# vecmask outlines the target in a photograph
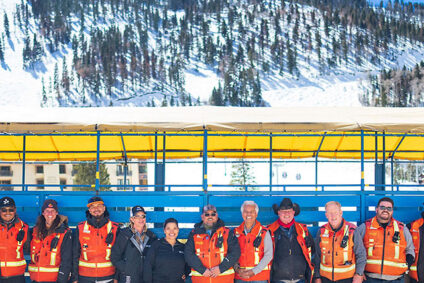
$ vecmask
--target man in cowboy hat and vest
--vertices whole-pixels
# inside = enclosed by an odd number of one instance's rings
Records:
[[[368,283],[400,283],[404,282],[404,274],[408,272],[408,267],[412,265],[414,261],[414,248],[411,235],[407,227],[402,223],[393,218],[393,212],[394,204],[393,200],[387,197],[384,197],[379,200],[375,210],[377,215],[373,218],[368,220],[357,228],[363,240],[367,255],[367,262],[365,268],[365,275]]]
[[[115,268],[112,264],[110,257],[112,247],[114,244],[117,236],[118,224],[109,220],[109,214],[103,201],[99,196],[94,196],[88,200],[86,215],[87,220],[78,224],[77,228],[75,231],[73,253],[73,282],[101,282],[105,283],[114,281],[115,276]]]
[[[265,283],[269,282],[270,276],[271,261],[273,256],[273,246],[271,237],[266,227],[262,226],[260,222],[257,219],[259,208],[255,202],[251,201],[245,201],[241,207],[242,216],[244,221],[238,227],[234,229],[234,233],[240,243],[241,255],[235,267],[235,283],[243,283],[244,281],[248,281],[252,283]]]
[[[9,197],[4,197],[0,199],[0,277],[0,283],[21,283],[25,282],[24,274],[26,267],[23,250],[28,247],[29,243],[27,240],[29,239],[28,234],[28,225],[21,220],[19,218],[16,212],[16,208],[15,201]]]
[[[412,283],[420,282],[424,282],[424,212],[422,212],[420,218],[407,225],[408,230],[409,229],[412,236],[413,242],[415,249],[415,259],[414,263],[410,266],[409,276]]]
[[[330,283],[334,282],[343,283],[361,283],[363,279],[363,274],[366,262],[366,253],[361,236],[356,230],[355,225],[343,219],[343,214],[340,203],[335,201],[331,201],[325,204],[326,217],[329,221],[319,229],[316,238],[317,254],[315,258],[315,283]]]
[[[222,220],[218,218],[218,214],[215,206],[211,205],[206,205],[201,216],[202,222],[195,224],[194,228],[189,234],[185,248],[185,259],[187,263],[191,268],[192,283],[233,283],[234,279],[234,271],[233,267],[237,262],[240,256],[240,249],[239,244],[234,234],[227,228]]]
[[[314,269],[312,256],[315,252],[315,248],[313,239],[308,230],[306,225],[298,223],[293,218],[300,213],[300,209],[298,205],[293,203],[289,198],[284,198],[279,206],[273,205],[274,212],[280,217],[276,221],[268,226],[274,245],[274,257],[271,270],[271,282],[280,283],[308,283],[312,282],[313,273]]]

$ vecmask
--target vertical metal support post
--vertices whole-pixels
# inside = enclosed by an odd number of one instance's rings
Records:
[[[125,144],[122,132],[120,133],[121,137],[121,140],[123,148],[124,154],[124,190],[126,189],[127,181],[126,183],[127,176],[128,164],[128,160],[126,150]]]
[[[23,147],[22,164],[22,191],[25,191],[26,189],[25,181],[26,171],[26,140],[26,136],[24,133],[23,138]]]
[[[273,140],[272,133],[270,133],[270,144],[269,161],[269,186],[270,184],[269,190],[272,191],[272,187],[273,183],[272,181],[273,169]]]
[[[386,147],[385,140],[386,134],[387,133],[383,132],[383,146],[382,144],[383,148],[383,172],[384,184],[386,184],[386,155]],[[384,190],[386,190],[386,187],[384,187]]]
[[[207,173],[208,175],[207,166],[208,158],[207,154],[208,150],[207,151],[208,143],[208,134],[206,129],[204,129],[203,136],[203,158],[202,162],[203,168],[202,185],[204,193],[205,192],[207,192],[208,186],[208,182]]]
[[[163,180],[164,186],[166,183],[166,169],[165,171],[166,167],[166,132],[163,132]],[[164,188],[165,191],[165,186],[162,188]]]
[[[394,157],[397,151],[404,140],[407,134],[405,133],[402,137],[398,143],[391,156],[391,188],[393,192],[394,184]]]
[[[360,196],[361,208],[361,214],[360,212],[361,218],[361,222],[364,222],[366,218],[366,207],[365,196],[366,198],[365,191],[364,172],[364,132],[365,131],[361,130],[361,192]]]
[[[375,135],[375,165],[379,164],[378,163],[378,133],[376,130]]]
[[[100,190],[100,131],[97,131],[97,141],[96,158],[96,176],[95,185],[96,195],[98,195]]]
[[[158,155],[158,150],[157,146],[158,142],[158,136],[156,131],[154,136],[155,138],[155,144],[154,161],[154,171],[155,169],[154,173],[155,175],[154,179],[156,180],[157,179],[157,175],[158,171],[157,173],[158,158],[157,153]],[[156,190],[156,182],[155,185],[154,190]]]
[[[391,161],[390,159],[391,165],[391,189],[393,192],[394,184],[394,160],[392,155],[391,157]]]
[[[321,140],[315,156],[315,189],[317,192],[318,188],[318,159],[321,148],[323,143],[326,136],[326,132],[325,132]]]

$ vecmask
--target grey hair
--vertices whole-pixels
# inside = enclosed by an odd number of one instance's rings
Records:
[[[339,202],[335,201],[330,201],[325,204],[325,209],[327,209],[327,207],[331,205],[335,205],[339,207],[338,208],[341,210],[341,204]]]
[[[243,213],[244,207],[247,206],[252,205],[250,206],[255,206],[256,213],[258,214],[259,212],[259,208],[257,204],[253,201],[251,201],[247,200],[246,202],[245,200],[241,206],[241,213]]]

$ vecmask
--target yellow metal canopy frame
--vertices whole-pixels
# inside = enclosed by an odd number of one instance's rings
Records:
[[[25,151],[25,160],[41,161],[96,160],[98,151],[100,160],[128,158],[149,159],[158,158],[175,159],[198,158],[206,154],[211,158],[270,158],[295,159],[316,157],[342,159],[361,159],[362,153],[364,159],[385,158],[412,160],[424,160],[424,108],[232,108],[204,107],[186,108],[58,108],[34,110],[30,109],[1,109],[0,120],[0,159],[8,161],[23,160]]]

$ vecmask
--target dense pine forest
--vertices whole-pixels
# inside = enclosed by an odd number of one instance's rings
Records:
[[[348,67],[363,70],[371,69],[384,70],[380,75],[369,75],[371,88],[361,97],[364,105],[393,106],[424,106],[422,75],[424,71],[422,63],[412,70],[403,69],[386,71],[388,63],[394,59],[396,48],[406,44],[419,45],[424,44],[424,5],[395,2],[371,8],[365,0],[301,0],[297,1],[269,0],[265,1],[253,0],[236,1],[224,0],[51,0],[23,0],[17,5],[13,18],[3,15],[4,32],[0,39],[0,61],[6,60],[4,50],[7,40],[11,37],[10,26],[15,24],[25,36],[23,53],[23,68],[29,70],[38,68],[46,54],[60,54],[53,72],[42,75],[42,103],[47,104],[50,97],[61,106],[112,106],[114,101],[141,97],[140,106],[185,106],[205,103],[187,93],[185,75],[187,71],[195,72],[199,68],[206,66],[215,72],[220,79],[206,103],[216,105],[249,106],[266,106],[267,102],[262,98],[262,80],[275,76],[297,80],[302,79],[311,69],[317,69],[323,75]]]

